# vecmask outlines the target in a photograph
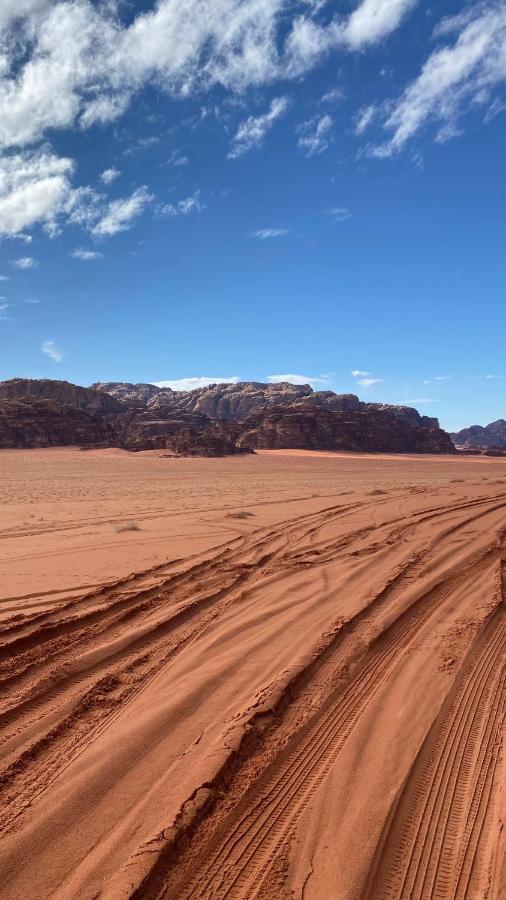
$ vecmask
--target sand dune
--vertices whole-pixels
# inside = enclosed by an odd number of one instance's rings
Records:
[[[152,456],[82,454],[67,450],[2,454],[4,514],[0,536],[0,559],[5,572],[0,633],[0,809],[1,898],[237,898],[325,900],[369,898],[504,898],[504,718],[506,703],[506,465],[502,460],[354,457],[271,453],[241,460],[161,460]],[[139,531],[113,530],[131,519]]]

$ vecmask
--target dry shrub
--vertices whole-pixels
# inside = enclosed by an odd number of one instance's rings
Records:
[[[117,525],[114,529],[116,533],[128,532],[133,531],[141,531],[139,524],[133,521]]]
[[[249,511],[244,510],[240,510],[240,511],[228,513],[227,517],[231,518],[244,519],[255,516],[255,514]]]

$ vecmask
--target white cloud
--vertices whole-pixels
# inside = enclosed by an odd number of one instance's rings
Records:
[[[168,165],[179,167],[189,164],[189,160],[187,156],[180,154],[176,148],[171,154],[167,161]]]
[[[487,374],[483,376],[485,379],[492,380],[504,379],[506,377],[503,375],[491,374]]]
[[[437,49],[429,56],[418,77],[406,89],[397,102],[386,107],[384,127],[393,134],[385,144],[369,149],[374,156],[387,157],[398,151],[429,121],[442,123],[437,138],[442,141],[461,132],[456,123],[468,107],[483,108],[486,114],[494,105],[493,92],[498,85],[506,80],[506,5],[492,0],[488,3],[477,3],[463,14],[444,20],[436,32],[436,38],[457,34],[454,44]]]
[[[322,95],[321,100],[322,103],[335,103],[339,102],[344,99],[345,93],[343,89],[339,87],[337,87],[328,91]]]
[[[319,386],[328,386],[331,379],[329,376],[322,375],[316,376],[310,376],[290,373],[292,374],[267,375],[267,382],[271,384],[284,383],[288,383],[296,385],[304,385],[308,384],[314,387]]]
[[[40,302],[39,299],[35,298],[25,298],[24,301],[27,304],[31,305],[35,305],[39,303]]]
[[[351,217],[351,212],[347,208],[341,207],[332,207],[326,211],[333,221],[337,223],[347,220]]]
[[[240,378],[237,376],[227,377],[195,376],[191,377],[170,380],[166,380],[152,383],[156,386],[162,388],[168,388],[175,391],[190,391],[199,388],[205,387],[211,384],[220,384],[225,383],[236,384],[240,382]]]
[[[353,49],[358,49],[368,44],[376,43],[387,36],[397,28],[405,16],[415,5],[418,0],[364,0],[351,15],[345,27],[345,35],[348,45]]]
[[[280,0],[188,0],[183,4],[168,0],[161,0],[150,10],[137,13],[127,25],[122,19],[123,4],[112,2],[95,3],[90,0],[4,0],[0,7],[1,46],[0,53],[0,147],[24,147],[42,139],[49,130],[108,123],[122,115],[136,92],[150,83],[175,96],[195,95],[218,85],[232,91],[270,84],[280,78],[297,77],[319,62],[331,50],[337,48],[356,50],[384,38],[397,28],[415,0],[363,0],[348,18],[340,16],[323,25],[319,24],[320,2],[307,4],[303,15],[299,6],[289,7]]]
[[[78,248],[71,253],[71,256],[76,259],[83,261],[94,261],[103,258],[103,254],[98,251],[89,250],[82,248]]]
[[[38,262],[34,259],[30,257],[23,257],[12,261],[12,265],[17,268],[23,270],[34,268],[38,266]]]
[[[405,400],[401,403],[397,405],[416,404],[423,404],[436,403],[440,401],[436,398],[432,398],[423,397],[419,398],[412,398]]]
[[[70,191],[70,177],[74,169],[73,160],[66,158],[59,158],[46,149],[34,150],[0,157],[0,234],[7,236],[17,236],[26,239],[22,232],[36,223],[42,222],[48,225],[54,221]]]
[[[114,167],[109,168],[104,170],[100,175],[100,179],[105,185],[109,185],[121,175],[121,171]]]
[[[370,387],[376,384],[382,383],[383,379],[369,377],[367,378],[363,378],[359,379],[357,383],[363,387],[366,388]]]
[[[237,132],[232,141],[231,149],[227,156],[230,158],[238,158],[252,149],[261,146],[267,133],[277,120],[287,111],[289,104],[288,98],[284,97],[279,97],[273,99],[267,112],[259,116],[250,116],[240,124]]]
[[[258,238],[262,240],[273,238],[286,235],[290,233],[288,229],[280,228],[264,228],[253,232],[252,236]]]
[[[324,116],[311,119],[301,125],[300,130],[304,133],[298,140],[298,148],[308,157],[321,154],[329,147],[329,135],[334,121],[330,115],[326,114]]]
[[[375,105],[370,105],[361,109],[358,114],[355,121],[355,134],[362,135],[372,122],[377,112]]]
[[[62,361],[64,357],[63,353],[57,346],[54,340],[45,340],[41,346],[41,350],[55,362],[58,363]]]
[[[145,186],[143,186],[134,191],[132,196],[112,201],[108,205],[106,211],[91,229],[94,236],[101,237],[108,237],[127,230],[131,227],[133,220],[143,213],[146,207],[153,199]]]
[[[354,369],[351,373],[353,377],[357,378],[358,377],[368,377],[371,373],[367,371],[362,370]]]
[[[3,282],[9,280],[8,276],[0,275],[0,282]]]
[[[179,201],[174,204],[167,204],[162,207],[160,211],[163,215],[167,215],[173,217],[179,215],[188,215],[194,212],[201,212],[205,209],[205,205],[200,198],[200,190],[196,190],[192,195]]]

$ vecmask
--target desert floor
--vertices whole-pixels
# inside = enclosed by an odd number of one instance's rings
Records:
[[[502,898],[506,896],[504,734],[506,695],[506,459],[367,456],[276,452],[218,460],[163,459],[158,452],[53,450],[0,452],[0,892],[1,900],[123,898],[306,900],[349,900],[385,898]]]

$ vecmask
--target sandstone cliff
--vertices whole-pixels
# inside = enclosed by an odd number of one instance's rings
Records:
[[[20,447],[74,444],[86,446],[105,443],[134,450],[167,448],[190,455],[217,455],[260,448],[297,448],[383,452],[444,453],[455,452],[449,436],[439,428],[439,421],[422,416],[413,408],[362,403],[354,394],[338,395],[330,391],[313,392],[309,385],[247,383],[214,385],[191,392],[176,392],[154,386],[113,383],[84,388],[64,381],[15,379],[0,383],[0,447]]]

